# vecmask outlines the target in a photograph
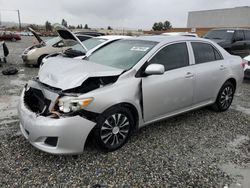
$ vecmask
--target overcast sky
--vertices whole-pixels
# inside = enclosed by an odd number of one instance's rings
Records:
[[[25,23],[29,23],[44,24],[47,20],[53,23],[61,23],[62,18],[66,19],[67,23],[72,25],[85,24],[87,23],[90,27],[105,27],[109,26],[116,28],[146,29],[150,29],[154,22],[169,20],[174,27],[186,27],[187,23],[187,16],[189,11],[203,10],[225,8],[230,8],[238,6],[250,6],[250,0],[0,0],[1,20],[4,21],[13,21],[18,22],[16,12],[5,11],[8,10],[12,10],[19,9],[21,14],[21,21]]]

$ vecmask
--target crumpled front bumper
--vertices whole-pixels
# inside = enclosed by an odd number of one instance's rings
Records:
[[[49,117],[39,116],[33,112],[28,109],[24,103],[24,91],[23,91],[19,102],[18,109],[20,120],[20,125],[21,131],[24,136],[32,145],[41,150],[49,153],[56,154],[77,154],[83,152],[86,140],[89,134],[95,125],[96,123],[83,118],[84,117],[77,116],[67,117],[63,117],[56,119]],[[56,146],[47,145],[45,141],[48,137],[54,137],[58,138]]]

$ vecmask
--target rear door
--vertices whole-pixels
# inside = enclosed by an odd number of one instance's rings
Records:
[[[192,47],[195,61],[195,65],[193,65],[194,70],[195,74],[194,93],[194,105],[204,104],[213,101],[216,96],[217,96],[218,92],[224,81],[225,77],[225,73],[227,69],[227,65],[225,64],[222,56],[218,50],[212,45],[210,43],[200,42],[191,42]]]
[[[245,38],[245,44],[244,42],[245,48],[245,53],[242,55],[245,57],[249,55],[250,55],[250,30],[244,30]]]
[[[192,68],[189,63],[189,55],[187,46],[186,42],[177,43],[168,45],[164,47],[156,53],[150,61],[149,59],[149,64],[160,64],[164,65],[165,69],[165,73],[161,75],[152,75],[142,78],[142,91],[143,97],[144,119],[147,122],[160,118],[192,105],[193,94],[194,84],[194,76]]]
[[[243,30],[236,30],[234,34],[234,35],[232,43],[231,52],[233,55],[237,55],[243,57],[245,56],[246,52],[246,43],[244,34]]]

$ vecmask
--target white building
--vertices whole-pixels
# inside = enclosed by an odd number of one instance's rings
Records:
[[[200,11],[195,11],[189,12],[188,17],[187,27],[190,28],[205,28],[226,27],[250,27],[250,9],[249,5],[244,7],[240,7],[223,9],[208,10]]]

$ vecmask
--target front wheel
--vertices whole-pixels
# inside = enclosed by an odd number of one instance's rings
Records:
[[[233,100],[235,89],[232,83],[228,81],[226,82],[225,82],[220,90],[215,103],[212,106],[215,111],[217,111],[222,112],[227,110],[230,106]]]
[[[97,123],[96,127],[94,131],[95,138],[94,138],[98,147],[103,150],[108,151],[113,151],[118,149],[124,145],[127,141],[131,133],[132,128],[134,124],[134,122],[133,117],[131,113],[127,108],[119,107],[115,107],[103,113],[99,119]]]

